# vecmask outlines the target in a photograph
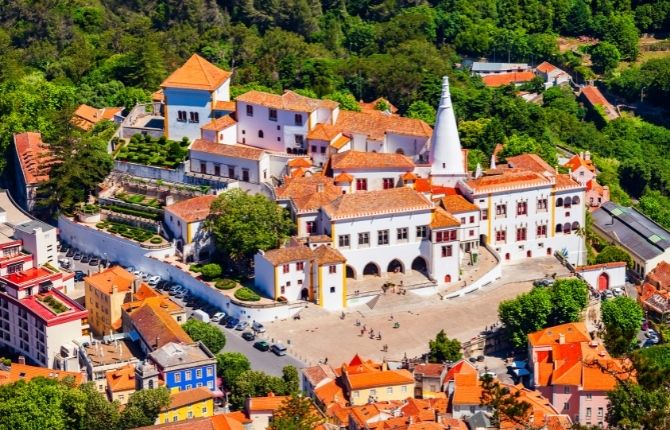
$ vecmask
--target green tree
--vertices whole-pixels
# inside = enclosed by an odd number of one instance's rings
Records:
[[[226,342],[225,336],[221,330],[214,326],[195,319],[189,319],[182,327],[187,334],[195,341],[201,341],[212,353],[216,354],[225,346]]]
[[[204,264],[200,269],[200,273],[205,280],[210,281],[220,277],[222,273],[222,269],[220,265],[215,263]]]
[[[632,268],[632,264],[633,264],[631,256],[622,248],[618,246],[612,245],[606,245],[602,250],[596,257],[595,262],[597,264],[604,264],[614,262],[625,262],[629,268]]]
[[[284,382],[285,386],[285,391],[292,394],[298,393],[300,390],[300,379],[299,374],[297,370],[294,366],[289,365],[282,367],[282,378]]]
[[[653,390],[665,387],[670,383],[670,345],[663,344],[637,350],[632,353],[630,357],[633,363],[636,373],[637,382],[643,387],[648,390]]]
[[[591,59],[594,70],[600,73],[606,73],[615,69],[618,65],[621,58],[621,55],[617,47],[611,43],[603,41],[595,45],[590,49]]]
[[[604,31],[604,40],[611,43],[616,46],[621,55],[621,59],[634,61],[639,53],[639,32],[635,25],[633,18],[630,14],[615,13],[607,18],[607,22],[603,29]]]
[[[239,189],[235,189],[221,194],[212,204],[210,217],[206,222],[206,228],[213,234],[217,247],[222,254],[237,264],[238,271],[248,270],[254,254],[261,250],[266,250],[278,247],[282,242],[294,230],[294,226],[285,210],[261,194],[251,195]]]
[[[316,410],[310,398],[297,394],[293,394],[276,410],[269,428],[271,430],[312,430],[324,421]]]
[[[516,389],[511,389],[507,386],[501,385],[499,381],[495,380],[489,375],[485,375],[482,379],[482,392],[480,400],[481,405],[489,407],[492,411],[491,422],[493,426],[497,427],[504,423],[509,423],[526,428],[530,423],[530,417],[532,409],[530,404],[520,399],[520,390]]]
[[[216,355],[217,361],[217,368],[220,375],[221,376],[226,387],[230,388],[241,374],[251,369],[250,363],[247,357],[241,353],[237,352],[225,352]]]
[[[324,99],[336,101],[340,104],[340,108],[344,110],[357,111],[361,110],[360,106],[353,95],[347,92],[338,91],[324,96]]]
[[[432,126],[435,122],[436,111],[434,107],[422,100],[419,100],[412,102],[407,111],[405,116],[412,118],[420,119]]]
[[[448,338],[444,330],[440,330],[435,339],[429,341],[429,362],[440,363],[445,361],[456,362],[462,358],[461,345],[458,340]]]
[[[609,401],[606,419],[611,428],[650,430],[667,430],[670,426],[668,419],[670,415],[670,396],[666,387],[650,390],[632,381],[619,382],[614,390],[608,392],[607,396]]]
[[[252,397],[266,396],[271,392],[277,395],[283,395],[288,394],[284,380],[280,378],[265,374],[265,372],[249,370],[240,374],[230,388],[231,392],[230,401],[233,408],[238,409],[242,408],[246,399]]]
[[[579,279],[562,279],[556,281],[551,288],[552,298],[552,312],[549,318],[550,325],[558,325],[579,320],[582,313],[588,304],[589,292],[587,284],[583,281]]]
[[[170,394],[167,388],[162,387],[154,389],[146,389],[137,391],[131,395],[126,406],[121,414],[121,428],[126,429],[132,429],[138,427],[153,425],[158,417],[161,410],[170,404]]]
[[[608,350],[612,355],[619,356],[631,350],[635,343],[637,335],[639,331],[641,321],[644,315],[642,308],[635,300],[628,297],[616,297],[616,298],[604,301],[601,305],[601,319],[604,325],[605,331],[604,341]]]
[[[535,288],[529,292],[520,295],[513,299],[504,301],[499,304],[498,311],[499,318],[504,325],[511,342],[514,347],[524,347],[527,343],[527,335],[532,332],[539,330],[548,326],[549,322],[549,318],[553,310],[552,299],[552,295],[549,288]]]

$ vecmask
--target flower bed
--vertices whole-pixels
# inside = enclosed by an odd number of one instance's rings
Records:
[[[261,297],[254,291],[247,287],[242,287],[234,292],[234,297],[242,301],[260,301]]]
[[[180,142],[168,140],[164,137],[156,139],[148,135],[135,134],[131,139],[129,143],[121,148],[116,156],[118,160],[173,169],[186,159],[190,142],[185,138]]]
[[[215,282],[215,286],[217,289],[224,290],[229,290],[234,288],[238,286],[238,284],[236,281],[229,279],[220,279]]]
[[[154,208],[158,209],[161,207],[161,203],[155,198],[148,198],[140,194],[134,194],[122,192],[117,192],[114,197],[124,202],[131,204],[137,204]]]
[[[115,221],[106,221],[96,224],[96,227],[102,230],[105,230],[110,233],[122,235],[122,237],[140,242],[144,242],[149,241],[153,244],[158,244],[163,242],[163,240],[160,236],[149,230],[122,223]]]
[[[51,310],[56,314],[60,314],[69,310],[69,308],[51,296],[49,295],[44,297],[38,298],[38,300],[46,305]]]
[[[135,216],[152,220],[157,221],[161,219],[161,215],[156,213],[141,210],[117,205],[107,205],[103,207],[109,210],[115,212],[127,215]]]

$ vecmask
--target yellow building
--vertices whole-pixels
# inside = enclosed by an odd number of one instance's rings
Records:
[[[97,336],[108,335],[112,332],[118,331],[121,327],[121,305],[130,299],[133,288],[137,288],[134,276],[119,266],[115,266],[89,276],[84,279],[85,285],[85,306],[89,313],[89,323],[92,330]]]
[[[130,364],[118,369],[106,372],[107,390],[107,396],[110,401],[117,401],[122,405],[127,404],[130,395],[136,391],[135,372],[135,364]]]
[[[378,402],[398,400],[404,400],[410,397],[414,397],[415,381],[411,373],[405,369],[395,370],[389,370],[386,363],[376,363],[370,360],[364,362],[357,354],[350,363],[342,366],[342,378],[345,389],[351,404],[355,406],[366,404],[372,402]]]
[[[171,396],[170,406],[161,411],[157,419],[156,424],[175,422],[195,418],[213,416],[214,408],[214,401],[213,403],[214,394],[206,387],[200,387],[192,389],[174,392]]]

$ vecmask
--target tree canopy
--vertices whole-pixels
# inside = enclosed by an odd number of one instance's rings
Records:
[[[439,331],[434,340],[429,340],[429,362],[440,363],[447,361],[456,362],[462,358],[461,345],[458,340],[448,338],[444,330]]]
[[[215,354],[222,350],[226,343],[226,339],[224,333],[215,326],[200,321],[195,319],[189,319],[182,327],[187,334],[195,341],[201,341],[211,352]]]
[[[632,259],[630,255],[622,248],[618,246],[612,245],[606,245],[597,256],[595,260],[596,264],[601,264],[615,262],[625,262],[629,268],[632,268]]]
[[[637,301],[631,298],[622,296],[607,300],[601,303],[601,319],[605,328],[605,333],[604,340],[608,350],[611,354],[616,356],[621,355],[627,352],[634,346],[644,313]]]

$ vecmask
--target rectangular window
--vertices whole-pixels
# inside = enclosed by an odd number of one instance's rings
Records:
[[[448,232],[449,234],[449,240],[453,241],[457,240],[457,230],[452,230]]]
[[[569,394],[570,392],[570,387],[568,386],[564,386],[564,394]]]
[[[289,273],[290,269],[290,265],[288,264],[284,264],[283,267],[283,273]]]
[[[561,410],[565,411],[569,411],[569,404],[568,402],[564,402],[563,409]]]
[[[546,211],[547,209],[547,200],[546,198],[542,198],[537,200],[537,210],[540,211]]]
[[[393,387],[387,387],[386,391],[388,395],[389,394],[392,394],[393,392]]]
[[[416,237],[418,238],[425,239],[427,236],[427,226],[417,226],[416,229]]]
[[[379,230],[378,233],[378,245],[388,245],[389,243],[389,230]]]
[[[330,274],[334,274],[337,273],[337,266],[335,265],[330,265],[329,268],[329,272]]]
[[[603,407],[599,407],[597,411],[597,415],[599,419],[600,418],[603,417],[604,409]]]
[[[397,231],[397,240],[400,241],[406,241],[408,238],[408,228],[398,228]]]
[[[500,231],[496,231],[496,242],[505,242],[506,240],[506,231],[504,230],[498,230]]]
[[[444,232],[440,231],[435,233],[435,242],[437,243],[442,242],[446,240],[444,236]]]
[[[451,257],[452,255],[452,245],[448,245],[446,246],[442,246],[442,257]]]
[[[302,114],[295,114],[294,117],[294,121],[296,126],[302,126],[303,124],[303,119]]]
[[[590,401],[591,399],[592,401],[592,394],[587,394],[586,396],[586,400]]]
[[[586,418],[591,418],[591,413],[592,411],[590,407],[587,407],[586,410]]]
[[[462,224],[466,224],[466,219],[465,217],[461,217],[460,219],[460,223]]]
[[[192,373],[189,369],[188,371],[185,371],[185,380],[187,381],[191,380]]]
[[[358,233],[358,245],[361,246],[369,246],[369,234],[368,232]]]
[[[296,265],[296,269],[297,271],[301,271],[304,270],[304,262],[297,262]]]
[[[304,136],[302,135],[295,135],[295,142],[298,146],[302,147],[304,143]]]
[[[269,120],[272,121],[277,121],[277,110],[275,109],[269,109]]]
[[[177,121],[180,122],[186,122],[187,120],[187,115],[186,111],[180,111],[176,112],[178,113]]]
[[[540,237],[546,237],[547,233],[547,226],[545,225],[539,225],[541,226],[537,226],[537,236]]]
[[[402,393],[406,393],[407,391],[407,387],[408,386],[405,385],[401,386],[401,391]]]
[[[517,202],[517,215],[526,215],[527,213],[527,202]]]
[[[174,379],[176,383],[182,382],[181,381],[181,375],[179,373],[175,373],[174,375]]]
[[[470,216],[469,218],[469,222],[472,223],[476,222],[475,221],[475,216]]]
[[[516,240],[519,241],[525,241],[527,236],[526,231],[527,231],[525,227],[523,228],[517,228],[516,231]]]
[[[317,151],[317,147],[316,145],[312,145],[311,147],[311,151],[312,153],[316,153]]]
[[[253,117],[254,112],[253,107],[254,106],[248,105],[246,107],[246,115],[250,117]]]
[[[197,112],[190,112],[190,121],[188,122],[195,123],[199,123],[199,113]]]
[[[348,235],[339,235],[338,238],[338,243],[339,247],[349,247],[350,245],[350,236]]]
[[[316,229],[316,222],[314,221],[308,221],[306,224],[307,234],[311,234],[315,233]]]
[[[327,147],[324,146],[320,147],[320,152],[321,154],[325,154],[326,152],[326,148]]]
[[[387,189],[394,188],[394,182],[393,178],[383,178],[383,189]]]
[[[506,217],[506,205],[504,204],[500,204],[502,205],[496,205],[496,216],[499,217]]]
[[[200,379],[201,377],[202,379],[202,369],[196,369],[196,378]]]
[[[367,189],[367,179],[365,178],[357,178],[356,181],[356,190],[359,191],[366,191]]]
[[[488,218],[488,209],[482,209],[481,212],[481,219],[483,220],[487,220]]]

